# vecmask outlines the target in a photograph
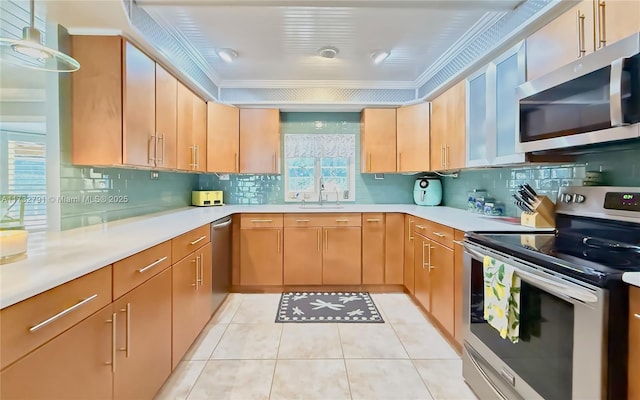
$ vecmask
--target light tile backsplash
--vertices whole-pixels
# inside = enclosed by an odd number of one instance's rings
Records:
[[[399,174],[385,174],[383,179],[375,179],[373,174],[360,174],[360,113],[314,113],[308,112],[298,113],[282,112],[281,117],[281,134],[356,134],[356,148],[355,203],[361,204],[382,203],[411,203],[413,199],[412,190],[415,176],[407,176]],[[284,179],[281,175],[258,174],[240,174],[230,175],[228,180],[220,180],[215,174],[200,175],[199,187],[203,190],[223,190],[225,204],[284,204]],[[281,148],[281,154],[285,152]]]

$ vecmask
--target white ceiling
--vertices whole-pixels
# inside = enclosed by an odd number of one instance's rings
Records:
[[[223,87],[264,87],[270,85],[299,85],[322,82],[329,85],[374,87],[415,88],[437,66],[453,55],[455,50],[484,30],[505,12],[519,5],[519,0],[486,1],[482,0],[455,1],[385,0],[314,0],[283,1],[273,0],[138,0],[137,4],[190,48],[217,83]],[[234,48],[240,56],[231,64],[223,63],[216,54],[216,49],[225,47]],[[391,49],[391,55],[382,65],[373,65],[369,54],[376,49]],[[321,46],[336,46],[340,52],[336,59],[323,59],[315,54]]]

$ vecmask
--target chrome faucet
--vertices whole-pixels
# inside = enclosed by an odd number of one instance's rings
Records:
[[[323,203],[323,199],[322,195],[324,190],[324,184],[323,179],[324,178],[320,177],[320,181],[319,200],[319,204],[322,205]]]

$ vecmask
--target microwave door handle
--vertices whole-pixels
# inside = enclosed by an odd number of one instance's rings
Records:
[[[611,63],[610,100],[610,118],[612,127],[615,127],[625,125],[622,107],[622,97],[623,85],[622,76],[626,59],[624,58],[620,58]]]

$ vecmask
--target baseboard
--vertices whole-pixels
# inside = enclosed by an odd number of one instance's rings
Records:
[[[287,291],[349,291],[353,292],[360,291],[367,291],[373,293],[400,293],[404,292],[403,285],[283,285],[279,286],[232,286],[231,292],[236,293],[281,293]]]

